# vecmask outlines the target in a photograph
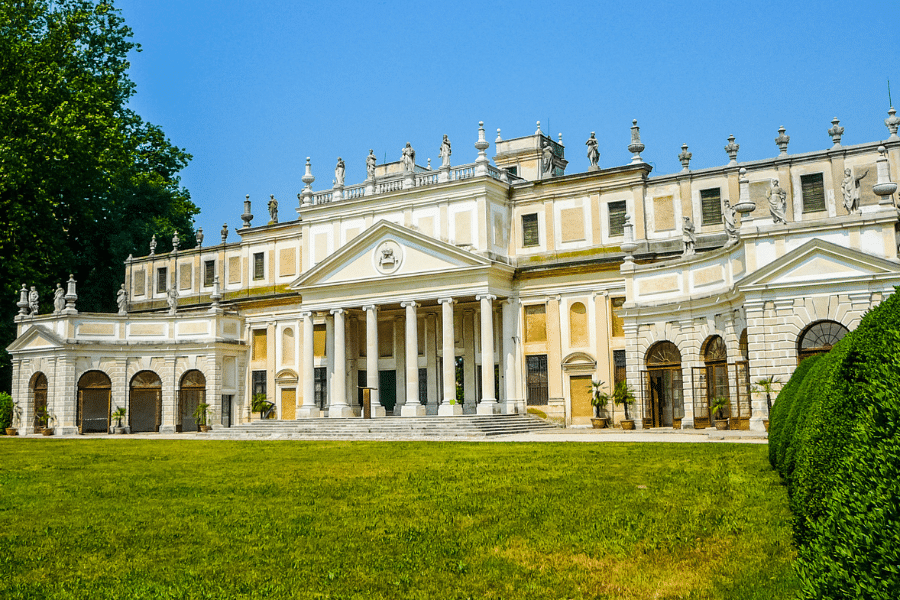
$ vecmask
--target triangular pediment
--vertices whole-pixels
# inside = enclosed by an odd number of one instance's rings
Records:
[[[900,265],[894,262],[818,239],[806,243],[753,273],[738,284],[743,289],[756,286],[773,287],[781,287],[828,281],[848,281],[863,278],[900,275]]]
[[[291,288],[301,290],[310,286],[337,285],[375,280],[424,276],[434,273],[446,273],[490,266],[490,260],[449,244],[387,221],[380,221],[296,280],[291,284]]]
[[[44,326],[40,325],[33,325],[6,348],[8,352],[12,352],[35,349],[58,348],[65,345],[65,341],[56,334]]]

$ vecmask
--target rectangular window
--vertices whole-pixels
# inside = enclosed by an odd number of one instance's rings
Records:
[[[325,410],[327,401],[327,367],[316,367],[314,370],[314,397],[316,406],[321,410]]]
[[[538,217],[537,213],[522,215],[523,239],[523,247],[532,247],[540,245],[539,236],[539,232]]]
[[[518,174],[517,166],[511,166],[506,168],[506,170],[510,175],[517,176]]]
[[[167,268],[164,267],[157,269],[157,294],[165,294],[168,289],[168,285]]]
[[[626,214],[626,201],[619,201],[617,202],[611,202],[608,204],[609,236],[612,237],[624,235],[624,229]]]
[[[723,223],[720,188],[713,188],[700,191],[701,203],[702,225],[706,226],[715,225],[719,225]]]
[[[626,359],[625,350],[613,350],[614,376],[613,384],[616,385],[626,380]]]
[[[546,329],[546,309],[545,305],[534,305],[530,306],[526,306],[524,310],[525,314],[525,343],[538,342],[544,342],[547,340]]]
[[[209,287],[213,286],[214,282],[215,274],[215,260],[207,260],[204,264],[204,286]]]
[[[527,405],[548,405],[548,386],[547,355],[530,355],[526,357],[526,366],[527,370],[526,383]]]
[[[611,333],[612,337],[624,337],[624,330],[623,321],[620,313],[625,301],[625,297],[616,297],[610,299],[611,309]]]
[[[826,210],[824,188],[823,173],[815,173],[817,174],[803,175],[800,176],[801,184],[803,209],[803,213],[822,212]]]
[[[258,253],[253,253],[253,280],[260,280],[264,279],[265,273],[264,266],[265,268],[264,252]]]
[[[252,371],[252,392],[255,397],[258,394],[266,395],[267,391],[266,378],[267,372],[263,370],[261,371]]]

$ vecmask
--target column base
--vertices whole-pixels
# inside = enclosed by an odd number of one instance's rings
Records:
[[[329,408],[328,415],[329,418],[349,418],[354,416],[352,408],[348,405],[340,405],[338,406],[332,406]]]
[[[159,429],[159,433],[162,434],[172,434],[176,433],[176,429],[174,425],[162,425]]]
[[[507,401],[503,404],[503,414],[515,414],[519,413],[518,406],[519,408],[519,403],[513,400]]]
[[[476,414],[481,415],[492,415],[500,413],[500,408],[499,404],[495,401],[491,400],[482,400],[477,406]]]
[[[73,426],[71,427],[62,427],[58,428],[58,433],[63,436],[74,435],[78,435],[78,428]],[[21,428],[19,435],[24,435]]]
[[[296,416],[298,419],[303,418],[321,418],[322,414],[320,409],[316,407],[309,407],[301,406],[298,410]]]
[[[401,417],[419,417],[426,416],[426,407],[418,402],[413,403],[407,403],[402,406],[400,413]]]
[[[372,418],[385,418],[387,413],[385,407],[379,404],[380,405],[373,406],[371,410],[372,412]]]
[[[463,409],[462,405],[458,404],[454,404],[442,403],[438,408],[438,416],[458,416],[463,414]]]

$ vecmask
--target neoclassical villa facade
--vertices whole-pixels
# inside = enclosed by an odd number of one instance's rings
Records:
[[[638,399],[630,414],[639,427],[709,427],[711,400],[725,396],[731,428],[763,429],[766,401],[750,383],[769,376],[785,381],[802,358],[828,349],[899,284],[898,213],[891,176],[900,172],[899,118],[890,109],[887,140],[851,146],[841,146],[842,127],[833,120],[828,150],[791,155],[783,127],[775,141],[780,154],[764,161],[738,162],[734,137],[725,148],[731,161],[721,167],[692,170],[687,146],[681,147],[681,172],[651,177],[636,121],[632,125],[629,164],[600,168],[595,135],[590,136],[585,171],[571,172],[563,144],[541,133],[495,141],[492,163],[483,126],[479,126],[474,164],[452,166],[449,140],[442,142],[440,168],[420,167],[408,144],[397,163],[378,164],[370,152],[364,183],[344,186],[345,165],[339,158],[332,189],[316,192],[309,158],[296,206],[267,199],[267,217],[255,226],[248,196],[236,242],[223,227],[220,242],[168,253],[127,259],[117,315],[79,313],[75,280],[58,290],[54,314],[32,314],[25,284],[19,301],[18,337],[8,348],[13,358],[13,394],[23,413],[20,434],[31,433],[36,413],[46,408],[60,434],[109,431],[112,411],[124,407],[131,431],[195,431],[194,407],[209,403],[213,428],[259,419],[250,399],[262,393],[273,403],[272,419],[358,418],[363,388],[370,388],[375,418],[435,415],[521,413],[533,408],[567,425],[586,425],[592,415],[591,382],[629,383]],[[622,408],[608,407],[616,423],[625,418]]]

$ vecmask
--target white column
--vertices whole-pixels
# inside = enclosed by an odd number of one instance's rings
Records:
[[[476,296],[481,306],[481,352],[482,398],[477,408],[477,413],[491,415],[499,412],[499,406],[496,400],[495,392],[494,367],[494,340],[493,317],[493,301],[497,297],[488,294]]]
[[[299,411],[298,418],[321,418],[321,412],[315,403],[314,364],[314,325],[311,311],[303,311],[301,316],[303,322],[302,349],[303,403]]]
[[[416,303],[412,300],[400,303],[405,310],[406,325],[405,329],[406,383],[406,400],[401,409],[401,416],[425,416],[426,408],[419,402],[418,367],[418,345]]]
[[[454,331],[454,300],[450,298],[443,298],[438,300],[442,307],[442,343],[443,361],[442,365],[443,379],[443,394],[441,403],[437,413],[442,416],[463,415],[463,407],[456,400],[455,354]]]
[[[516,358],[515,346],[516,342],[514,320],[517,307],[513,301],[508,299],[502,301],[502,367],[504,375],[505,391],[505,404],[502,411],[506,414],[513,414],[517,413],[516,390]]]
[[[366,325],[367,329],[366,332],[367,350],[366,359],[367,387],[372,388],[370,397],[372,414],[373,417],[383,417],[387,414],[384,408],[380,403],[380,398],[378,389],[379,385],[379,368],[378,315],[378,307],[374,305],[368,305],[363,307],[367,314]]]
[[[330,311],[334,318],[333,329],[333,363],[334,373],[332,379],[332,387],[330,396],[329,413],[329,418],[344,418],[353,416],[352,411],[346,400],[346,357],[344,309],[334,309]]]

